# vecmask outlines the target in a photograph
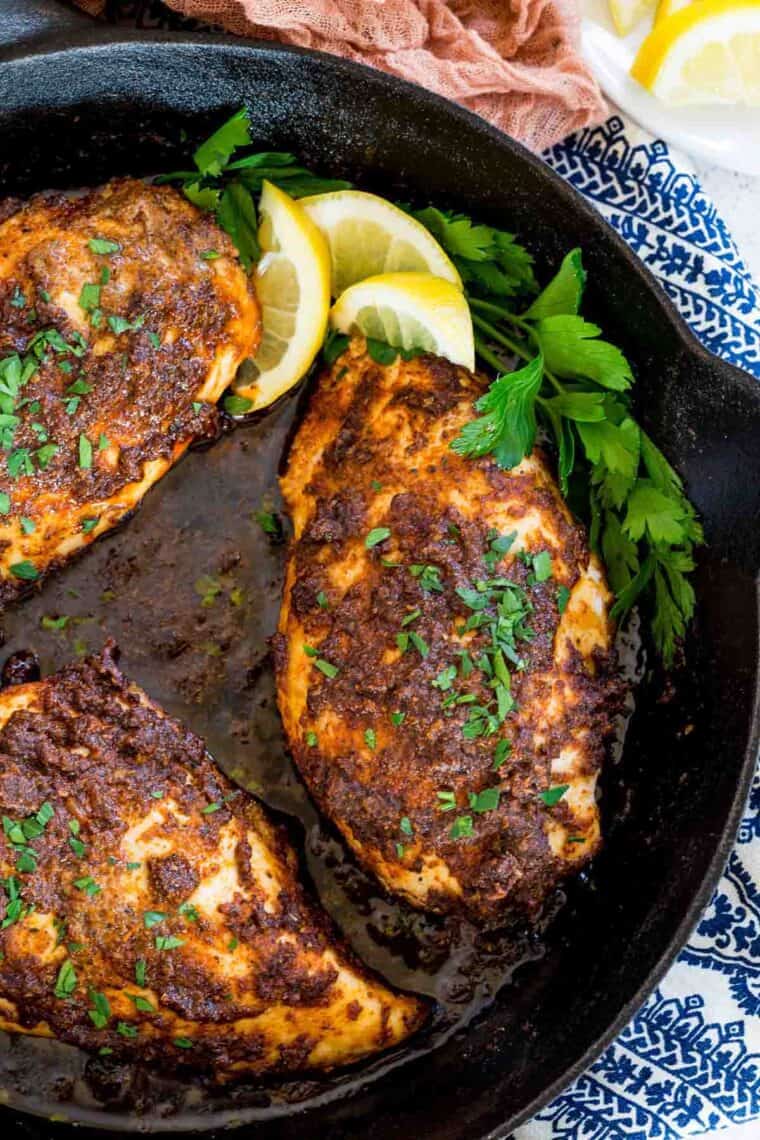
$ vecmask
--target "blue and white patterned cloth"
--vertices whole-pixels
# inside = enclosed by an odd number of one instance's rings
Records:
[[[588,1071],[514,1135],[516,1140],[680,1140],[685,1137],[760,1140],[760,773],[759,769],[734,849],[713,897],[684,950],[646,1004]],[[657,278],[701,341],[712,351],[760,377],[760,294],[722,221],[682,157],[616,115],[599,128],[585,130],[556,146],[545,156],[550,165],[577,188],[623,236]]]

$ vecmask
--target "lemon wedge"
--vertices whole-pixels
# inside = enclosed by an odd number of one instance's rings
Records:
[[[387,200],[367,192],[347,190],[306,197],[298,203],[325,237],[329,245],[332,267],[332,296],[337,297],[353,284],[368,277],[391,272],[408,271],[426,272],[450,281],[461,288],[461,281],[455,266],[438,243],[424,226]]]
[[[324,237],[298,204],[279,188],[265,180],[259,207],[261,219],[258,236],[262,254],[255,271],[255,286],[262,317],[262,339],[254,360],[243,366],[233,387],[236,395],[252,400],[252,411],[266,407],[300,380],[308,370],[321,346],[326,331],[330,304],[330,254]]]
[[[659,0],[657,7],[655,18],[655,22],[659,23],[670,16],[695,2],[699,2],[699,0]]]
[[[470,369],[474,368],[474,339],[470,312],[462,291],[451,281],[425,273],[413,272],[398,272],[375,276],[359,282],[343,292],[331,310],[330,320],[333,327],[344,334],[359,331],[368,337],[384,341],[395,347],[407,350],[419,349],[441,356]]]
[[[627,36],[647,13],[655,7],[656,0],[609,0],[610,13],[617,33],[621,36]]]
[[[632,76],[664,102],[672,105],[739,104],[760,107],[760,0],[698,0],[658,22],[643,43],[631,69]]]

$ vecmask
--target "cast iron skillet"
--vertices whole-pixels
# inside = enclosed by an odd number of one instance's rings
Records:
[[[567,901],[539,940],[519,932],[494,950],[520,969],[466,1027],[446,1022],[397,1056],[331,1080],[230,1094],[220,1101],[188,1107],[186,1083],[182,1110],[149,1102],[148,1125],[181,1131],[246,1121],[257,1137],[399,1138],[502,1137],[583,1070],[647,996],[688,935],[713,888],[733,839],[753,769],[757,746],[758,612],[756,582],[760,552],[760,388],[753,379],[703,352],[636,258],[576,193],[527,152],[476,118],[418,88],[325,56],[261,44],[158,34],[147,39],[93,25],[52,3],[0,3],[0,194],[93,184],[120,173],[147,174],[185,165],[189,150],[227,110],[248,104],[256,138],[268,148],[291,148],[320,170],[342,174],[383,193],[450,205],[518,231],[546,273],[572,245],[581,245],[589,272],[589,311],[630,356],[638,373],[637,413],[683,476],[704,520],[707,538],[696,581],[699,607],[682,668],[672,682],[647,672],[621,758],[605,779],[606,848],[590,874],[569,888]],[[32,647],[49,670],[84,646],[39,634],[40,613],[74,609],[83,622],[75,627],[91,647],[112,632],[124,647],[126,669],[160,701],[206,737],[221,764],[277,807],[301,818],[308,864],[323,899],[367,959],[398,982],[431,988],[399,909],[376,894],[320,824],[282,754],[265,654],[277,603],[281,549],[266,546],[246,515],[275,491],[276,466],[298,405],[296,395],[254,425],[226,435],[209,452],[193,454],[154,491],[138,516],[5,619],[5,652]],[[36,1139],[51,1135],[50,1114],[94,1128],[136,1129],[140,1089],[123,1092],[131,1077],[83,1058],[75,1050],[26,1041],[3,1045],[0,1066],[8,1104],[2,1123]],[[222,665],[197,664],[197,607],[182,606],[183,583],[224,559],[252,593],[243,648],[208,610],[207,644],[224,647]],[[420,920],[415,929],[434,961],[438,927]],[[455,975],[444,996],[455,1005],[467,980]],[[494,951],[482,941],[475,947],[482,960]]]

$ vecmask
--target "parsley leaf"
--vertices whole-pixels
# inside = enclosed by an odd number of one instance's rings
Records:
[[[547,369],[561,377],[585,377],[611,390],[623,391],[631,385],[633,378],[630,366],[621,351],[610,343],[599,339],[600,328],[578,316],[568,315],[557,315],[538,320],[533,327]]]
[[[541,320],[553,316],[568,314],[574,315],[578,313],[586,281],[586,273],[582,263],[581,251],[576,247],[566,255],[556,275],[536,298],[524,314],[525,319]]]
[[[246,107],[242,107],[197,148],[192,158],[201,175],[214,176],[219,175],[237,149],[248,144],[250,140],[248,115]]]
[[[451,445],[452,450],[462,456],[480,456],[492,453],[499,464],[507,469],[516,466],[533,448],[537,428],[534,404],[543,380],[543,362],[541,356],[537,356],[517,371],[497,376],[486,393],[476,402],[475,407],[482,416],[465,424]]]
[[[260,249],[257,236],[258,224],[256,208],[250,191],[235,179],[227,185],[221,195],[216,211],[216,217],[219,224],[229,235],[237,249],[242,263],[246,270],[250,270],[253,265],[260,257]]]

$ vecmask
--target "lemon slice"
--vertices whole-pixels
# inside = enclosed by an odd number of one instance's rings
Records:
[[[461,288],[461,280],[455,267],[440,245],[423,225],[383,198],[365,192],[348,190],[312,196],[300,200],[300,205],[324,235],[329,245],[332,265],[332,293],[335,298],[353,284],[368,277],[391,272],[406,271],[426,272],[448,280]]]
[[[330,316],[331,325],[342,333],[362,332],[365,336],[384,341],[398,348],[423,350],[446,358],[470,369],[474,368],[474,343],[472,323],[468,305],[461,290],[449,280],[424,273],[412,272],[399,272],[374,276],[355,284],[343,292],[333,307]]]
[[[659,0],[657,7],[655,18],[655,22],[659,23],[670,16],[695,2],[699,2],[699,0]]]
[[[631,70],[633,77],[659,98],[670,105],[741,104],[760,107],[760,0],[699,0],[657,23],[641,47]]]
[[[609,0],[609,7],[615,29],[620,36],[627,36],[650,10],[655,7],[656,0]]]
[[[315,225],[294,200],[274,185],[264,181],[259,208],[261,219],[258,236],[262,254],[255,271],[255,286],[262,317],[262,339],[255,359],[242,368],[233,386],[236,394],[252,401],[252,411],[267,406],[300,380],[308,370],[321,346],[326,331],[330,301],[330,257],[326,241]]]

